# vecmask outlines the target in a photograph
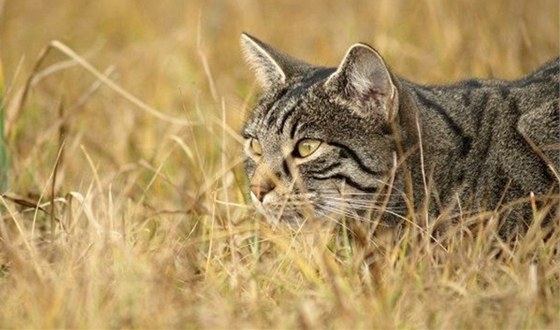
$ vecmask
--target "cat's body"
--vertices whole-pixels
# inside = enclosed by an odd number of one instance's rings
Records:
[[[443,212],[455,214],[460,210],[478,211],[499,210],[500,217],[504,219],[503,232],[531,221],[531,201],[538,200],[537,206],[550,208],[549,218],[555,217],[554,205],[558,200],[560,160],[560,59],[552,60],[525,78],[510,82],[495,80],[471,80],[444,86],[422,86],[397,77],[389,70],[380,56],[368,45],[358,44],[351,47],[339,67],[334,69],[311,66],[280,53],[255,38],[244,35],[241,39],[248,59],[255,69],[264,91],[258,105],[244,128],[247,158],[246,167],[251,183],[252,197],[257,206],[269,219],[297,223],[309,217],[338,220],[343,216],[367,222],[377,210],[385,213],[378,218],[394,223],[411,212],[411,207],[419,209],[426,205],[433,217]]]
[[[401,100],[405,94],[411,104],[403,113],[401,126],[406,131],[417,129],[414,118],[404,119],[415,106],[421,132],[424,172],[420,170],[422,166],[419,152],[411,157],[411,170],[416,191],[423,191],[423,174],[433,180],[432,193],[440,201],[439,210],[452,203],[461,204],[468,210],[495,210],[502,205],[502,218],[509,220],[508,231],[517,220],[527,222],[531,219],[529,195],[544,196],[558,192],[560,161],[560,111],[559,100],[560,84],[559,59],[555,59],[520,80],[510,82],[495,80],[471,80],[445,86],[422,86],[403,81],[400,90]],[[507,204],[513,202],[525,204],[525,208]],[[417,205],[424,197],[421,193],[416,200]]]

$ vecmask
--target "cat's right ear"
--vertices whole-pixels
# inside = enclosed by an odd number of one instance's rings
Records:
[[[242,51],[247,62],[251,68],[255,71],[257,80],[263,89],[267,90],[279,85],[285,84],[290,77],[297,74],[306,64],[280,52],[269,45],[254,37],[245,33],[241,33],[241,41]]]
[[[380,55],[371,47],[365,44],[358,43],[350,48],[336,71],[329,77],[325,83],[325,87],[329,90],[337,94],[360,113],[366,114],[380,114],[389,120],[394,118],[395,113],[396,89],[388,69]]]

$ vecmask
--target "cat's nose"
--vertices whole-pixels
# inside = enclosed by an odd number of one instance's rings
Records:
[[[262,202],[266,194],[267,194],[275,188],[275,184],[271,181],[263,181],[265,182],[260,182],[257,184],[251,184],[250,187],[251,191],[260,202]]]

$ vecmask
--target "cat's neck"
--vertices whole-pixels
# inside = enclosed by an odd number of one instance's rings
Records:
[[[400,136],[402,163],[406,163],[414,185],[415,198],[422,199],[426,184],[434,187],[442,194],[451,194],[463,180],[464,162],[471,150],[472,138],[462,127],[461,123],[457,121],[454,113],[458,108],[445,102],[447,96],[439,97],[429,88],[409,82],[405,80],[400,80],[397,86],[399,93],[399,107],[397,121],[398,131]]]

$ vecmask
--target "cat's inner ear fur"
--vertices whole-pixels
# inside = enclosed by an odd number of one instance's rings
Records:
[[[292,77],[302,72],[311,66],[282,53],[258,39],[245,33],[241,33],[241,41],[242,51],[247,62],[251,68],[255,71],[257,80],[263,89],[270,89],[284,84]]]
[[[385,119],[390,120],[394,118],[396,110],[396,99],[397,89],[393,83],[388,69],[380,55],[372,48],[368,45],[359,43],[352,46],[348,51],[338,68],[328,79],[325,83],[325,87],[330,91],[338,94],[346,104],[347,103],[357,111],[365,115],[373,113],[385,115]]]

